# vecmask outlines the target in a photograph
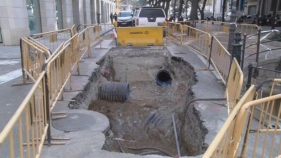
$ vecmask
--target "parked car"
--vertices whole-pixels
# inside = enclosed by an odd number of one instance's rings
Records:
[[[131,11],[120,11],[117,17],[118,27],[127,27],[134,26],[133,21],[133,15]]]
[[[161,8],[145,7],[143,7],[139,9],[139,11],[136,16],[135,22],[136,26],[162,26],[164,21],[166,20],[166,15],[163,9]]]

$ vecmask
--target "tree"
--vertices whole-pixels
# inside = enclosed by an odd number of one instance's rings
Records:
[[[191,8],[192,6],[190,16],[190,20],[197,20],[198,19],[197,12],[197,11],[199,0],[192,0],[191,3]]]
[[[135,0],[136,5],[139,6],[144,6],[148,4],[149,4],[147,0],[139,0],[137,1]]]
[[[276,10],[277,4],[277,0],[272,0],[273,6],[272,10],[273,8],[273,15],[271,19],[271,29],[275,29],[275,24]]]
[[[171,0],[149,0],[149,4],[153,6],[154,7],[162,7],[164,10],[167,16],[170,5]]]
[[[222,11],[222,22],[226,21],[225,20],[224,18],[225,16],[225,12],[226,4],[226,0],[223,0],[223,4],[222,8],[223,6]]]
[[[171,0],[166,0],[164,9],[167,16],[168,12],[170,5]]]
[[[205,19],[204,18],[204,13],[205,7],[207,0],[203,0],[202,8],[201,9],[198,3],[198,8],[201,15],[201,20]]]

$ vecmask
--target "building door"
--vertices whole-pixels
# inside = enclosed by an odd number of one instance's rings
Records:
[[[56,0],[56,14],[57,28],[59,29],[63,29],[63,25],[62,12],[62,4],[61,0]]]
[[[30,34],[33,34],[41,32],[41,24],[40,11],[39,0],[26,0],[27,9],[28,13],[28,25],[29,23]]]

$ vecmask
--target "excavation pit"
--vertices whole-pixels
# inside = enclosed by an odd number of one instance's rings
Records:
[[[175,135],[173,127],[172,114],[175,115],[177,133],[179,137],[181,156],[194,156],[204,153],[207,147],[204,141],[207,130],[203,125],[198,112],[193,106],[193,104],[188,105],[186,104],[194,98],[191,88],[196,82],[196,76],[192,66],[180,58],[176,57],[172,57],[167,49],[163,47],[154,47],[154,49],[142,48],[113,48],[107,54],[98,64],[100,65],[93,74],[95,77],[89,80],[95,86],[90,86],[92,89],[91,95],[93,95],[92,100],[88,108],[106,115],[110,121],[110,130],[106,131],[106,140],[103,149],[110,151],[130,153],[143,155],[154,154],[169,156],[173,156],[177,155]],[[130,97],[124,102],[101,99],[98,95],[98,90],[101,86],[111,82],[128,82],[130,89]]]

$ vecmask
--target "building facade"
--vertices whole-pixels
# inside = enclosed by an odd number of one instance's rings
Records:
[[[116,1],[112,0],[0,0],[0,43],[3,43],[5,45],[19,45],[19,38],[24,37],[37,33],[52,31],[60,29],[69,28],[75,24],[77,26],[80,24],[97,24],[98,20],[98,12],[100,15],[100,23],[106,23],[110,21],[109,14],[115,12],[116,8]]]
[[[245,3],[245,11],[244,9],[245,14],[256,14],[258,10],[259,2],[260,1],[261,5],[260,3],[260,13],[261,15],[265,15],[273,12],[273,2],[274,0],[247,0]],[[276,8],[277,14],[281,14],[281,0],[277,0],[277,4]]]

